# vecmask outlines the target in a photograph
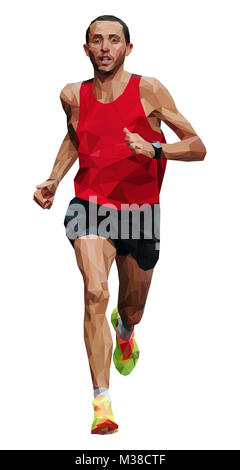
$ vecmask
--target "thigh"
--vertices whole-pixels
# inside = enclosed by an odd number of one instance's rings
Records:
[[[100,285],[104,286],[107,281],[111,266],[116,255],[116,249],[112,241],[103,237],[91,234],[74,239],[74,247],[77,263],[84,279],[85,285]]]

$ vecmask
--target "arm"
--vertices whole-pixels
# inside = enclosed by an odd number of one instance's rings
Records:
[[[76,160],[78,158],[77,147],[75,140],[76,135],[74,128],[75,120],[77,123],[78,110],[79,108],[71,83],[62,89],[60,96],[63,108],[67,115],[68,131],[62,143],[53,166],[52,170],[48,179],[39,185],[36,185],[37,189],[34,194],[33,198],[43,209],[50,209],[52,205],[57,188],[61,180]]]
[[[70,83],[62,89],[60,94],[60,98],[62,105],[67,117],[68,132],[65,137],[62,143],[58,153],[52,170],[48,180],[52,179],[57,180],[58,184],[72,166],[78,157],[75,139],[76,136],[73,124],[72,116],[77,113],[77,105],[74,100],[74,93]]]
[[[179,137],[180,141],[172,144],[161,143],[162,147],[161,157],[164,157],[169,160],[194,161],[198,161],[203,160],[207,152],[204,144],[191,125],[183,115],[177,109],[173,99],[168,91],[158,80],[154,79],[153,82],[154,103],[155,107],[153,114],[167,124],[176,134]]]
[[[56,180],[58,185],[62,179],[68,171],[72,166],[78,157],[77,151],[75,146],[70,138],[69,133],[67,133],[62,143],[56,158],[55,162],[48,180]]]

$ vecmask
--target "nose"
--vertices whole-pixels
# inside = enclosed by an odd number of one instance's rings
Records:
[[[108,39],[104,39],[106,38],[102,39],[101,50],[101,51],[105,52],[110,50],[109,48]]]

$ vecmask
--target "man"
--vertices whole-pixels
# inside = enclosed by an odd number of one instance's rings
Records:
[[[85,53],[90,59],[94,69],[94,78],[80,82],[67,84],[61,91],[60,98],[67,117],[68,131],[62,143],[49,178],[38,186],[33,198],[41,207],[50,209],[58,184],[79,156],[80,168],[74,180],[75,196],[70,202],[64,221],[67,235],[75,251],[78,267],[83,277],[85,306],[84,327],[84,336],[94,391],[94,419],[91,430],[92,434],[108,434],[118,431],[118,426],[113,416],[109,391],[109,379],[113,345],[110,330],[105,314],[109,299],[108,278],[112,262],[116,260],[119,278],[118,303],[110,318],[116,334],[116,345],[113,356],[114,365],[122,375],[129,375],[138,361],[139,351],[135,337],[134,327],[142,318],[154,268],[159,256],[159,216],[159,195],[167,160],[196,161],[203,160],[206,154],[205,146],[190,124],[177,109],[169,92],[157,79],[130,73],[124,70],[125,57],[131,53],[133,46],[131,42],[128,28],[122,20],[114,16],[104,15],[93,20],[86,32]],[[165,122],[181,140],[176,143],[168,145],[160,128],[161,121]],[[138,217],[138,236],[132,233],[135,229],[135,216],[144,214],[144,222],[147,211],[151,221],[147,228]],[[106,219],[110,226],[110,233],[106,227]],[[128,235],[120,236],[127,228]],[[127,211],[132,218],[125,218]],[[110,212],[109,218],[103,216]]]

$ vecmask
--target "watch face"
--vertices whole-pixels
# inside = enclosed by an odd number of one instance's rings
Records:
[[[154,146],[155,147],[159,149],[160,147],[161,149],[161,145],[159,141],[153,141],[152,143]]]

